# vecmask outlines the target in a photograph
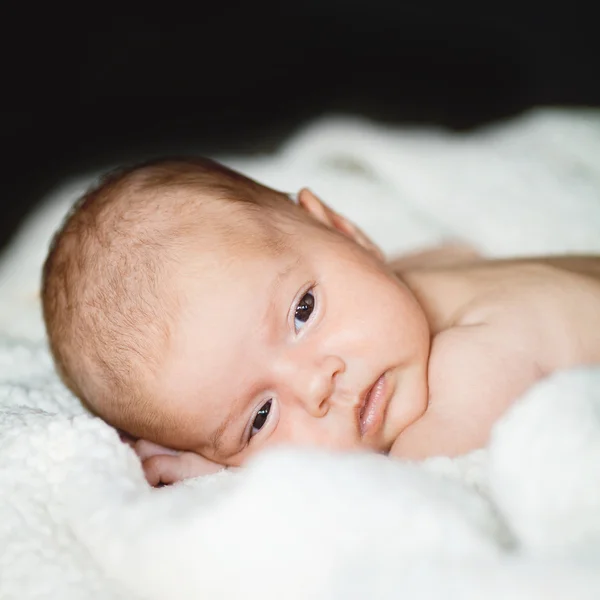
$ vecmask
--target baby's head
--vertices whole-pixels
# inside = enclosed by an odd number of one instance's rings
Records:
[[[52,353],[65,384],[96,414],[128,434],[180,450],[191,450],[223,464],[238,465],[258,449],[277,443],[296,443],[346,449],[365,447],[387,452],[401,431],[424,413],[427,403],[427,363],[430,336],[424,313],[406,286],[388,269],[378,249],[358,229],[307,190],[300,191],[297,205],[286,196],[210,160],[193,158],[156,161],[111,173],[77,203],[55,238],[43,270],[43,309]]]

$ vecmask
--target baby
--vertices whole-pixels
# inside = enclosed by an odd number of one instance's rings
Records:
[[[289,197],[205,158],[163,159],[111,173],[77,203],[53,242],[43,271],[43,309],[51,349],[62,380],[91,411],[132,438],[151,484],[168,483],[242,463],[262,449],[279,444],[311,445],[338,450],[369,450],[415,460],[439,454],[453,456],[484,446],[495,421],[532,383],[557,369],[600,362],[600,257],[565,257],[513,260],[485,260],[463,247],[433,250],[388,263],[372,240],[307,189],[300,190],[295,204]]]

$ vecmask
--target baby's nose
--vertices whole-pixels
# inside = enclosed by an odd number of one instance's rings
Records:
[[[309,413],[315,417],[321,417],[326,415],[330,407],[331,399],[335,391],[337,377],[344,369],[344,362],[336,356],[327,356],[319,361],[315,361],[303,369],[297,369],[293,377],[293,383],[295,395]]]

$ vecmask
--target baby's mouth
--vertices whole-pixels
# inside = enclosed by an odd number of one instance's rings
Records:
[[[382,424],[388,385],[384,372],[371,387],[365,393],[359,406],[358,418],[361,436],[371,433]]]

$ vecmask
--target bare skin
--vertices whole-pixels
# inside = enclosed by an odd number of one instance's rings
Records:
[[[168,485],[184,479],[217,472],[223,469],[224,465],[210,460],[195,452],[185,452],[177,451],[144,439],[135,439],[122,433],[121,438],[135,450],[142,462],[146,478],[151,485]],[[389,264],[392,270],[402,277],[406,273],[426,268],[450,266],[471,262],[482,257],[470,246],[458,243],[451,243],[411,253],[393,259]],[[372,251],[378,251],[374,245]],[[365,238],[365,243],[372,243]],[[362,231],[358,233],[363,237]]]
[[[430,336],[424,349],[409,356],[396,353],[394,337],[380,349],[394,366],[386,380],[390,396],[380,430],[372,434],[355,433],[359,404],[352,373],[363,373],[360,358],[357,364],[352,345],[337,346],[336,329],[307,325],[306,344],[312,344],[306,354],[295,350],[299,369],[308,369],[293,389],[278,389],[295,376],[293,370],[273,386],[282,416],[294,414],[296,420],[286,421],[279,415],[277,429],[259,437],[255,449],[233,450],[222,458],[211,447],[193,445],[193,438],[172,437],[161,445],[144,440],[131,441],[142,460],[150,484],[169,483],[217,471],[227,465],[237,466],[265,445],[290,441],[341,449],[364,448],[411,460],[439,455],[456,456],[486,445],[493,425],[507,408],[539,379],[559,369],[600,362],[600,257],[563,257],[508,260],[483,260],[472,248],[456,244],[403,256],[380,268],[366,261],[354,275],[346,262],[346,278],[340,284],[333,282],[336,269],[317,273],[334,290],[341,285],[348,298],[357,297],[351,281],[373,281],[403,309],[390,312],[388,320],[398,319],[407,337],[400,342],[410,348],[424,343],[421,329],[410,329],[418,314],[413,300],[426,321]],[[307,189],[300,193],[300,204],[321,223],[343,233],[383,264],[381,253],[364,234],[321,203]],[[309,389],[321,348],[326,348],[325,358],[340,357],[340,377],[318,406],[303,390],[303,380]],[[335,290],[329,300],[336,317],[348,310],[345,323],[351,331],[357,316],[362,319],[369,304],[337,305]],[[164,370],[172,386],[188,380],[188,365],[180,360],[173,363],[180,371]],[[186,423],[196,418],[200,429],[222,405],[211,405],[186,417]],[[381,359],[367,351],[364,358],[368,367],[371,361],[370,382],[380,374]],[[328,260],[329,245],[315,237],[319,265]],[[192,399],[207,378],[191,378],[200,367],[195,366],[188,385]],[[386,269],[400,277],[410,298],[391,281],[384,284]],[[181,346],[173,357],[198,353],[197,345]],[[209,326],[193,320],[185,323],[184,332]],[[185,398],[188,387],[182,386],[175,396]],[[192,400],[173,410],[192,406]],[[205,371],[208,378],[215,372],[214,368]],[[257,276],[266,270],[262,261]],[[311,265],[308,254],[301,259]],[[211,401],[217,394],[205,393]],[[368,327],[379,327],[376,319]],[[306,233],[303,229],[303,243],[306,248]],[[375,310],[385,311],[388,303]]]
[[[589,256],[564,257],[490,261],[470,258],[442,266],[424,265],[403,274],[423,304],[427,305],[434,335],[429,368],[429,407],[426,414],[403,432],[394,443],[390,453],[400,457],[416,459],[438,454],[455,456],[485,445],[492,426],[509,406],[539,379],[557,370],[580,365],[600,363],[600,258]]]

